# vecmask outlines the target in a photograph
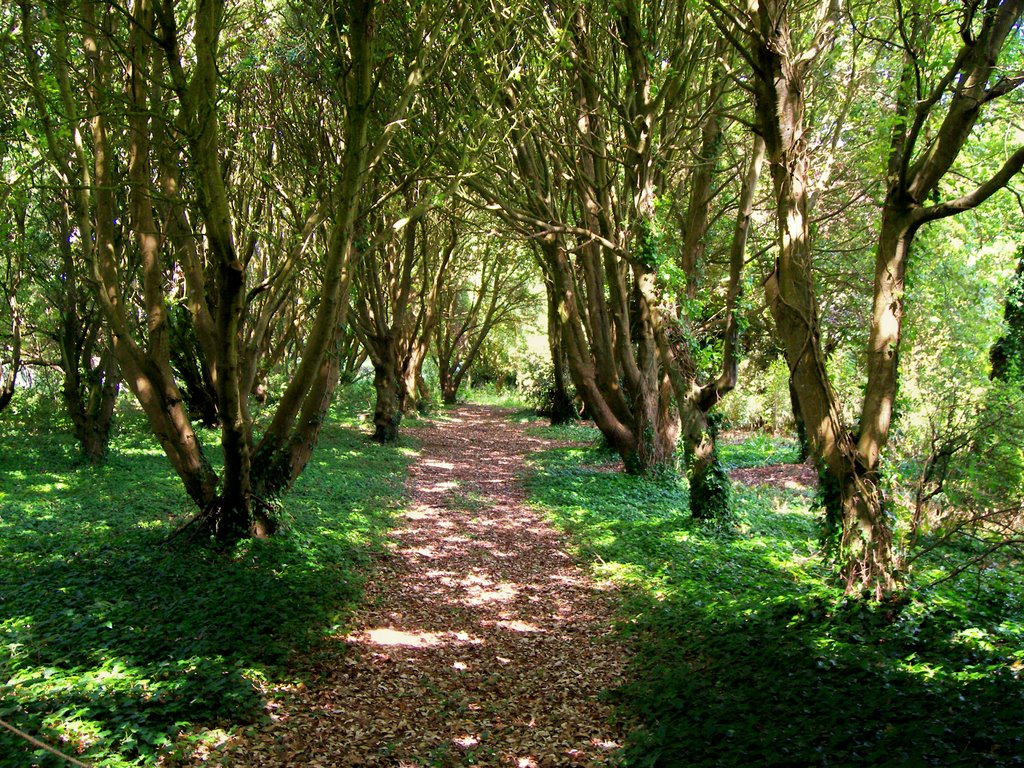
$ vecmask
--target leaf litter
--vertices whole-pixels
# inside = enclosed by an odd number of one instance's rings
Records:
[[[407,478],[408,510],[392,537],[393,545],[368,579],[364,607],[353,617],[349,634],[332,638],[324,652],[300,661],[303,684],[278,691],[268,704],[269,720],[204,756],[204,762],[232,766],[389,766],[397,768],[484,766],[611,766],[627,725],[616,717],[601,691],[623,684],[628,657],[624,645],[612,634],[613,595],[593,581],[565,550],[565,537],[527,506],[520,479],[526,455],[553,445],[507,420],[507,411],[483,406],[464,406],[450,411],[448,418],[416,431],[423,447]]]

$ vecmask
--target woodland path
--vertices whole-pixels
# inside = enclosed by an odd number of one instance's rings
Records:
[[[273,721],[220,755],[221,764],[241,766],[515,766],[519,768],[605,765],[624,737],[620,726],[613,726],[611,706],[598,698],[600,692],[621,682],[626,659],[623,647],[611,637],[609,600],[565,551],[565,538],[525,505],[520,478],[527,454],[553,445],[508,421],[506,410],[465,405],[414,431],[422,446],[407,480],[408,508],[392,536],[394,546],[368,581],[364,607],[353,619],[354,632],[337,640],[350,646],[329,668],[318,668],[305,685],[273,701]]]

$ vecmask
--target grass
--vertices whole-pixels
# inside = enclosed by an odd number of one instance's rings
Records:
[[[595,458],[591,448],[568,448],[539,454],[529,486],[532,500],[573,537],[578,552],[598,576],[621,584],[624,596],[619,626],[635,651],[631,683],[612,694],[638,726],[621,756],[624,766],[1007,766],[1024,764],[1024,693],[1019,676],[1024,664],[1024,576],[1019,567],[992,567],[934,590],[918,588],[957,562],[956,553],[948,550],[917,574],[905,601],[875,606],[847,598],[830,583],[831,570],[817,552],[818,522],[808,494],[780,489],[735,487],[736,518],[727,525],[700,525],[689,518],[686,484],[675,481],[655,481],[598,471],[587,463]],[[763,441],[722,451],[733,466],[761,466],[789,448]]]
[[[499,391],[494,384],[489,383],[475,387],[464,387],[460,392],[460,399],[464,399],[470,403],[516,409],[527,409],[531,407],[530,403],[517,389],[514,385],[507,385]]]
[[[243,542],[226,552],[198,544],[165,544],[166,536],[192,512],[175,475],[136,415],[122,416],[109,463],[97,469],[78,464],[74,442],[43,418],[12,422],[6,413],[0,438],[0,718],[97,767],[150,765],[162,754],[185,751],[214,730],[252,722],[261,717],[265,689],[288,679],[287,662],[294,652],[313,648],[324,633],[336,630],[360,595],[361,567],[381,544],[400,499],[408,449],[378,446],[340,423],[354,418],[340,413],[325,426],[311,463],[283,504],[284,531],[267,540]],[[0,730],[0,766],[59,766],[65,763]]]

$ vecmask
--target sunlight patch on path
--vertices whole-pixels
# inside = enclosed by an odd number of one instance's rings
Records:
[[[266,748],[246,751],[244,759],[233,761],[229,750],[223,764],[266,768],[282,766],[429,766],[612,766],[612,753],[624,739],[623,725],[614,723],[611,706],[599,696],[602,690],[622,683],[626,659],[623,648],[612,636],[608,594],[594,586],[565,550],[565,539],[525,504],[519,478],[526,454],[547,444],[524,434],[521,426],[509,423],[500,409],[462,406],[447,419],[416,431],[423,446],[406,482],[409,501],[403,524],[392,532],[393,543],[367,581],[365,607],[353,621],[354,631],[337,638],[337,661],[309,670],[309,682],[277,705],[276,719],[258,734]]]
[[[348,635],[346,639],[350,642],[362,643],[379,646],[399,646],[413,648],[429,647],[447,643],[478,643],[483,642],[478,638],[474,638],[463,632],[446,632],[442,633],[430,632],[412,632],[400,630],[390,627],[381,627]]]

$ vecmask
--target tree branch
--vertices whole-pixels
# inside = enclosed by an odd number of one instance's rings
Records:
[[[746,33],[750,30],[744,24],[721,3],[717,0],[705,0],[708,7],[716,12],[708,13],[712,21],[726,39],[748,64],[754,73],[761,73],[753,55],[743,44],[740,40],[724,21],[720,18],[719,14],[729,20],[736,29]]]
[[[1009,183],[1010,179],[1024,168],[1024,146],[1021,146],[1008,158],[996,174],[972,191],[958,198],[925,208],[919,209],[913,218],[918,225],[954,215],[963,211],[977,207]]]

